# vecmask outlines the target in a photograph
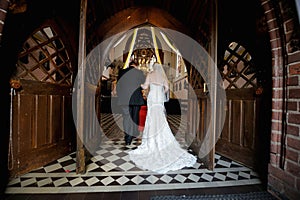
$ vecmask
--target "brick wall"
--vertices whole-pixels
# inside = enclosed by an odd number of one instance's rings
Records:
[[[300,199],[300,110],[300,48],[299,23],[295,5],[293,0],[279,0],[275,1],[267,0],[262,0],[261,4],[264,10],[268,26],[269,31],[272,55],[272,76],[273,84],[272,107],[272,121],[271,134],[270,161],[268,169],[268,190],[276,196],[282,199]]]

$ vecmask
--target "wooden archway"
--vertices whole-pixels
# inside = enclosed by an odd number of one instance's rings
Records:
[[[160,27],[178,31],[191,37],[189,29],[166,12],[157,8],[151,7],[134,7],[122,11],[116,14],[100,26],[97,30],[98,37],[103,41],[113,35],[125,31],[129,30],[146,23],[158,27]],[[215,59],[217,58],[216,53],[216,12],[216,7],[215,3],[211,3],[204,12],[207,14],[203,15],[208,18],[209,29],[207,35],[214,33],[213,37],[204,41],[205,46],[211,57]],[[78,140],[77,157],[77,173],[83,173],[85,168],[85,159],[86,157],[82,142]],[[193,146],[195,152],[199,152],[199,146],[194,144],[202,143],[203,137],[202,129],[195,128],[200,124],[191,124],[189,131],[193,131],[196,139]],[[190,85],[194,87],[193,89],[197,90],[201,89],[196,83],[201,76],[198,72],[194,71],[192,66],[189,66],[190,71],[189,76]],[[206,167],[213,170],[214,162],[214,146],[207,156],[201,158]],[[79,64],[84,60],[85,48],[85,41],[81,41],[82,40],[86,40],[84,31],[81,31],[80,44],[84,45],[79,50]],[[82,3],[81,12],[82,10],[81,21],[81,26],[80,30],[84,30],[86,17],[84,13],[86,13],[86,4]],[[189,109],[189,115],[195,123],[196,123],[195,116],[197,116],[198,109]],[[84,124],[79,118],[78,122],[81,128],[77,131],[79,135],[84,135],[82,126]],[[215,112],[210,114],[210,119],[212,119],[213,125],[214,127],[216,124]],[[195,99],[190,102],[190,106],[194,106],[198,107],[198,99]],[[80,69],[79,65],[79,74],[82,78],[83,83],[84,81],[84,69]],[[78,109],[77,116],[83,116],[83,109]],[[79,99],[77,100],[82,103],[78,106],[86,104],[84,99]],[[215,137],[211,137],[210,145],[215,143]],[[212,127],[211,131],[217,131]],[[213,132],[212,135],[216,135]]]

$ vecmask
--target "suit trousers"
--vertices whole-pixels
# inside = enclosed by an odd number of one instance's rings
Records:
[[[123,127],[125,135],[125,142],[130,143],[132,142],[133,137],[137,137],[139,134],[138,126],[139,124],[139,117],[140,105],[125,105],[127,106],[122,106]]]

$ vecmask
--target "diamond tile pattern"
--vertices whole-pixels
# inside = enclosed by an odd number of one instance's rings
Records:
[[[76,153],[74,152],[51,163],[43,167],[32,171],[22,176],[11,180],[8,185],[6,193],[65,193],[88,192],[129,191],[150,190],[195,188],[244,185],[261,183],[258,174],[252,170],[242,165],[220,155],[215,154],[215,167],[214,171],[207,170],[199,160],[194,166],[177,171],[173,171],[166,174],[158,174],[151,172],[142,170],[135,166],[129,159],[127,153],[142,142],[138,138],[133,141],[132,145],[125,146],[124,141],[117,139],[109,140],[102,144],[95,156],[91,158],[87,164],[87,170],[86,174],[76,174]]]

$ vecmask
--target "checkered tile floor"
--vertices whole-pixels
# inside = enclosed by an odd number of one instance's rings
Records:
[[[9,182],[6,193],[67,193],[90,192],[132,191],[174,189],[213,187],[246,185],[253,184],[257,184],[261,183],[257,173],[248,168],[217,154],[215,156],[215,167],[214,171],[210,171],[204,168],[203,164],[199,161],[192,167],[164,174],[156,174],[152,172],[142,170],[138,168],[129,160],[127,152],[137,147],[140,143],[140,139],[135,139],[131,145],[125,146],[124,141],[119,139],[108,140],[102,144],[97,153],[87,164],[87,172],[84,174],[76,174],[76,154],[75,152],[65,156],[43,167],[30,172],[20,177],[14,179]]]

